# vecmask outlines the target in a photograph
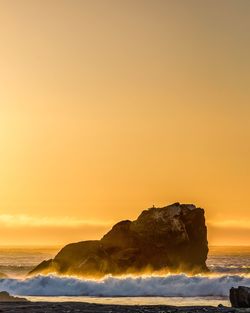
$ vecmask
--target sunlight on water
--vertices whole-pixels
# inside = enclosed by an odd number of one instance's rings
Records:
[[[187,298],[179,297],[64,297],[42,297],[28,296],[27,299],[31,301],[61,302],[70,302],[72,301],[93,303],[102,304],[131,305],[162,305],[185,306],[217,306],[222,303],[225,306],[230,306],[230,303],[228,299],[224,297],[202,297],[204,298],[196,297],[191,297]]]

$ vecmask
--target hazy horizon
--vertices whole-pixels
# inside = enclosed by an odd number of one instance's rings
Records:
[[[250,71],[250,1],[223,0],[219,1],[181,0],[128,0],[124,1],[108,0],[43,0],[0,0],[0,38],[1,42],[0,61],[1,72],[0,79],[0,245],[58,245],[88,239],[98,239],[116,222],[126,219],[134,220],[145,209],[153,205],[160,207],[176,202],[191,203],[206,210],[209,245],[250,245],[250,205],[249,196],[250,174],[250,91],[249,87]]]

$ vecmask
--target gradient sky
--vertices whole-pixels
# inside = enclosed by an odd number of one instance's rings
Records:
[[[146,207],[167,205],[174,202],[193,203],[206,209],[210,244],[250,244],[250,77],[250,0],[36,0],[0,0],[0,239],[0,245],[60,245],[72,241],[99,238],[113,223],[122,219],[134,219]]]

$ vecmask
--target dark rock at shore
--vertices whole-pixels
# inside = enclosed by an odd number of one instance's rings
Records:
[[[67,245],[58,253],[54,259],[44,261],[35,268],[30,274],[44,273],[73,274],[84,276],[86,277],[91,276],[99,277],[109,274],[117,275],[134,273],[155,272],[163,270],[173,272],[192,272],[194,273],[207,271],[206,261],[208,252],[207,233],[207,229],[205,223],[204,210],[191,205],[177,203],[161,208],[151,208],[142,212],[138,218],[134,221],[125,220],[118,223],[100,240],[88,241],[84,241]]]
[[[250,288],[248,287],[240,286],[237,288],[231,288],[230,291],[230,301],[233,307],[240,308],[250,308]]]
[[[0,294],[0,302],[28,302],[28,300],[24,298],[15,297],[10,295],[9,293],[5,291],[1,291]]]

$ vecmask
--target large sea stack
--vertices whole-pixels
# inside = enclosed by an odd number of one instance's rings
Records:
[[[35,268],[30,274],[42,273],[46,274],[50,273],[80,275],[86,277],[99,277],[109,274],[118,275],[125,274],[163,271],[176,272],[190,272],[195,273],[207,271],[206,261],[208,252],[207,231],[205,223],[204,210],[193,205],[185,204],[176,203],[162,208],[151,208],[142,212],[138,218],[134,221],[125,220],[118,223],[100,240],[88,241],[84,241],[67,245],[58,253],[54,259],[44,261]]]

